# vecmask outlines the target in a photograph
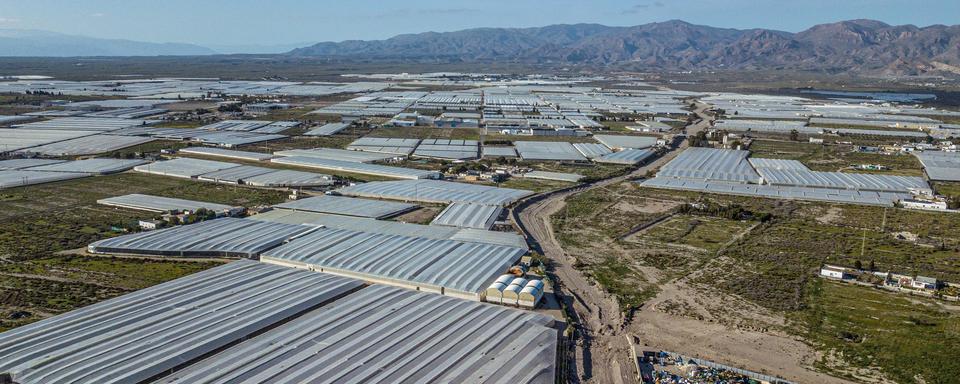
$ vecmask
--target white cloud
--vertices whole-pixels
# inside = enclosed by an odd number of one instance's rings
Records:
[[[98,12],[90,15],[91,17],[95,17],[99,18],[100,17],[104,17],[105,15],[104,13]]]
[[[0,17],[0,24],[16,24],[20,22],[20,20],[15,18],[12,18]]]

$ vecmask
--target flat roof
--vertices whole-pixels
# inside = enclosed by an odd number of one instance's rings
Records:
[[[311,308],[326,304],[362,287],[362,283],[356,280],[244,260],[240,260],[85,307],[11,330],[0,334],[0,371],[10,374],[15,382],[23,384],[66,382],[142,382],[242,340]]]

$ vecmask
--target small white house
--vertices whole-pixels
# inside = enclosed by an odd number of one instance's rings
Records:
[[[922,276],[916,276],[912,281],[912,287],[917,289],[932,290],[937,290],[939,287],[939,281],[934,278]]]
[[[158,220],[139,220],[138,224],[141,229],[146,230],[154,230],[162,226],[163,222]]]
[[[824,265],[820,271],[820,275],[824,277],[842,280],[852,279],[855,277],[850,273],[848,272],[846,268],[835,266],[828,265]]]
[[[925,210],[942,211],[946,211],[948,207],[947,203],[942,201],[933,201],[914,199],[905,199],[900,202],[904,208],[916,209]]]

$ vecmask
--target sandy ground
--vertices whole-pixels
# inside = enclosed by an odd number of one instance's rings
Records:
[[[775,314],[735,297],[687,285],[684,277],[677,281],[661,281],[667,274],[652,266],[635,266],[651,282],[660,285],[661,292],[637,312],[629,323],[620,313],[616,300],[591,282],[573,266],[575,261],[556,241],[549,217],[564,207],[564,199],[577,193],[623,181],[627,177],[619,177],[569,191],[554,194],[520,207],[513,217],[545,255],[554,262],[554,273],[559,281],[558,290],[577,318],[577,344],[571,362],[570,382],[625,383],[636,382],[636,373],[629,352],[630,345],[626,336],[637,336],[644,350],[669,350],[755,371],[778,375],[802,383],[844,383],[848,382],[813,371],[809,366],[819,357],[809,346],[778,330],[785,320]],[[653,163],[633,172],[630,176],[639,176],[666,163],[686,147],[686,141],[681,147],[666,154]],[[617,208],[648,213],[669,211],[669,201],[658,204]],[[688,128],[688,134],[694,134],[708,125],[702,122]],[[704,117],[702,108],[696,112]]]

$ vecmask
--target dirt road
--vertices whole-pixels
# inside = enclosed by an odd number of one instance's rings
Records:
[[[629,359],[629,346],[624,334],[625,323],[616,299],[589,281],[573,264],[575,260],[566,254],[554,236],[551,224],[550,217],[564,207],[566,198],[585,191],[621,182],[632,177],[642,176],[668,162],[688,146],[688,141],[684,140],[654,161],[622,176],[606,179],[571,189],[533,197],[522,203],[514,210],[513,217],[536,249],[553,262],[553,273],[559,281],[556,289],[568,297],[567,304],[574,312],[577,345],[574,355],[576,373],[570,375],[569,382],[586,381],[608,383],[635,382],[634,364]],[[710,126],[709,117],[705,112],[708,106],[698,103],[694,112],[701,119],[686,128],[687,135],[694,135]]]

